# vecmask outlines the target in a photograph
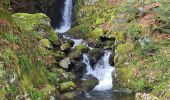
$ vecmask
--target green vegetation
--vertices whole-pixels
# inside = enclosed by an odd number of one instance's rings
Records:
[[[160,31],[160,32],[169,34],[170,32],[170,13],[169,9],[170,9],[169,5],[170,4],[165,1],[160,1],[161,5],[161,6],[155,9],[155,11],[157,15],[156,18],[157,16],[157,20],[159,24],[157,25],[156,23],[155,27],[155,30]]]
[[[75,26],[67,33],[79,38],[81,38],[94,45],[95,49],[90,51],[89,54],[95,59],[99,54],[101,49],[107,49],[107,48],[115,50],[115,55],[113,59],[116,69],[116,77],[114,87],[114,89],[127,90],[134,92],[147,92],[151,98],[155,98],[154,96],[165,99],[170,99],[170,93],[169,85],[170,77],[170,10],[170,3],[167,3],[163,0],[145,0],[142,2],[135,0],[131,2],[116,0],[118,2],[111,2],[115,0],[97,0],[93,2],[90,0],[76,0],[74,8],[75,8]],[[22,99],[28,98],[34,100],[40,99],[44,100],[48,99],[52,95],[56,95],[57,99],[61,95],[67,98],[72,98],[76,96],[76,93],[72,90],[79,90],[74,82],[75,77],[73,68],[71,72],[68,72],[60,67],[59,66],[59,61],[67,56],[72,60],[76,61],[81,59],[83,53],[87,53],[89,49],[84,45],[79,45],[72,49],[71,50],[72,43],[64,40],[60,40],[58,35],[52,28],[50,24],[50,19],[45,14],[39,13],[34,14],[22,13],[14,13],[9,0],[2,0],[0,3],[0,97],[5,100],[11,100],[15,98]],[[85,90],[89,90],[95,86],[98,82],[92,79],[84,81],[81,88]],[[26,94],[28,95],[24,98],[22,97]],[[40,1],[38,2],[42,3],[45,1]],[[23,1],[25,5],[26,0]]]

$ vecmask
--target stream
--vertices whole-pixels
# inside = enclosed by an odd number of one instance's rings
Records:
[[[85,94],[87,95],[80,95],[74,99],[77,100],[133,100],[135,99],[134,96],[130,96],[124,95],[121,93],[113,92],[112,88],[113,86],[112,81],[112,72],[116,71],[115,70],[115,68],[109,64],[109,60],[112,53],[112,51],[110,50],[104,50],[104,54],[94,66],[92,66],[90,65],[90,61],[87,53],[85,53],[83,54],[83,58],[82,63],[83,61],[86,65],[86,71],[85,75],[92,75],[98,79],[99,80],[99,84],[91,91],[87,93]],[[77,46],[81,44],[83,44],[90,48],[88,49],[94,49],[91,47],[89,47],[85,40],[81,39],[78,39],[72,38],[68,35],[64,35],[61,33],[64,33],[68,31],[71,27],[72,19],[72,11],[73,5],[72,0],[65,0],[65,4],[63,12],[63,20],[61,24],[60,28],[56,29],[55,31],[59,33],[63,36],[63,38],[69,39],[73,41],[74,41],[74,46],[71,48],[73,49]]]

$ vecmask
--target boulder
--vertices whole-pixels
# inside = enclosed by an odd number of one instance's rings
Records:
[[[89,53],[89,58],[92,65],[96,64],[101,57],[101,55],[102,57],[104,53],[102,52],[104,51],[98,48],[94,48],[96,49],[91,50],[87,53]]]
[[[18,26],[27,31],[30,31],[35,32],[35,38],[38,35],[38,38],[42,38],[43,37],[49,40],[53,46],[58,46],[60,45],[60,41],[56,32],[54,32],[54,31],[50,24],[50,20],[45,14],[41,13],[34,14],[22,13],[16,13],[12,15],[14,21]],[[41,37],[39,34],[42,34]]]
[[[69,69],[69,65],[70,67],[72,63],[70,58],[69,57],[65,57],[67,58],[62,59],[59,63],[60,66],[65,69]]]
[[[71,47],[72,46],[68,43],[64,43],[66,44],[62,44],[60,47],[61,50],[65,52],[69,51]]]
[[[73,52],[70,53],[69,56],[71,59],[77,60],[81,60],[83,53],[87,53],[89,49],[87,46],[81,44],[81,45],[76,46],[73,51]]]
[[[71,81],[66,82],[62,83],[60,85],[60,92],[64,93],[62,92],[68,92],[74,90],[76,87],[75,83]]]
[[[56,68],[54,68],[50,71],[52,72],[48,72],[48,79],[50,83],[55,85],[59,85],[59,83],[61,83],[74,80],[75,78],[74,74],[73,74],[70,72],[66,72],[65,70]]]
[[[86,64],[82,63],[84,62],[79,61],[75,61],[73,62],[74,68],[73,67],[74,71],[75,79],[78,80],[82,78],[85,72]]]
[[[40,46],[46,48],[50,48],[48,49],[52,48],[52,46],[49,40],[47,39],[41,39],[39,42],[39,44]]]
[[[62,13],[64,6],[64,0],[60,1],[62,0],[49,0],[51,1],[47,0],[21,0],[23,1],[19,0],[10,0],[10,4],[12,5],[10,5],[15,13],[18,12],[34,13],[43,13],[50,17],[50,18],[52,21],[51,23],[53,27],[54,28],[58,27],[62,21]]]
[[[98,82],[99,84],[97,77],[96,79],[93,75],[89,75],[85,77],[84,76],[84,81],[83,79],[80,85],[83,92],[84,91],[91,91],[97,84],[98,86]]]

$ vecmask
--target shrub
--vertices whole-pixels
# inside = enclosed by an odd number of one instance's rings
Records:
[[[142,30],[141,27],[134,24],[132,25],[128,28],[128,33],[130,37],[131,40],[136,41],[141,37]]]
[[[170,33],[170,3],[168,3],[164,1],[159,1],[161,2],[161,6],[155,9],[155,11],[157,15],[158,25],[156,25],[154,30],[158,30],[162,32],[163,33]]]
[[[156,53],[159,49],[155,42],[151,41],[149,42],[144,43],[144,45],[140,47],[137,51],[137,53],[140,57],[151,56],[154,54],[152,53]]]

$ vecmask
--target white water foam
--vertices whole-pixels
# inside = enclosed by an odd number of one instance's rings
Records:
[[[94,48],[90,47],[89,47],[87,42],[86,42],[82,39],[75,39],[70,37],[66,35],[62,35],[63,37],[63,38],[72,40],[73,42],[74,40],[74,44],[72,48],[73,49],[77,46],[81,44],[85,45],[91,50]]]
[[[98,62],[94,67],[95,69],[93,70],[90,64],[90,62],[87,54],[84,54],[83,57],[83,62],[88,66],[86,67],[87,73],[85,74],[89,75],[90,74],[94,76],[99,80],[99,84],[93,89],[99,91],[110,90],[112,87],[112,73],[115,69],[114,67],[110,66],[109,62],[109,58],[111,54],[111,51],[105,51],[105,54],[104,55]]]
[[[72,0],[65,0],[64,6],[63,17],[63,22],[61,24],[60,28],[58,28],[54,31],[61,33],[67,32],[70,28],[71,27],[71,23],[72,9]]]

